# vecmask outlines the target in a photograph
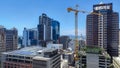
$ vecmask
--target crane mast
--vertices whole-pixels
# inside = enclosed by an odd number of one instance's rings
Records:
[[[75,51],[73,52],[75,52],[74,56],[75,62],[76,64],[79,60],[80,59],[79,56],[78,51],[79,53],[79,47],[78,34],[78,12],[85,13],[87,13],[95,15],[102,16],[103,18],[103,15],[101,13],[89,12],[81,10],[78,10],[78,5],[76,5],[76,9],[70,8],[71,7],[67,8],[68,13],[69,12],[73,11],[75,14]],[[74,66],[77,68],[78,68],[78,66]],[[81,46],[80,47],[81,49]]]

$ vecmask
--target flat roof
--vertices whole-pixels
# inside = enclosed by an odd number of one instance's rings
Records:
[[[26,47],[19,50],[15,50],[10,52],[3,52],[3,54],[15,55],[26,56],[33,56],[37,55],[37,51],[45,49],[45,48],[38,46],[32,46],[30,47]]]
[[[31,56],[32,57],[40,55],[37,53],[39,52],[51,52],[57,49],[52,48],[48,48],[37,46],[29,46],[31,47],[27,47],[17,50],[16,50],[9,52],[3,52],[2,54],[14,55],[19,56]]]
[[[88,46],[81,48],[81,51],[85,51],[87,53],[100,54],[101,54],[102,50],[100,47],[97,47]]]
[[[103,55],[107,58],[110,58],[109,54],[102,48],[101,47],[97,47],[88,46],[81,48],[81,50],[79,51],[79,55],[86,55],[86,53],[93,54],[99,54]]]

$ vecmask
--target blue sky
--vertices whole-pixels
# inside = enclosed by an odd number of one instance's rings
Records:
[[[74,13],[68,13],[66,9],[69,7],[75,8],[76,3],[77,4],[79,5],[79,9],[81,10],[92,11],[93,7],[93,4],[97,4],[101,2],[106,3],[111,3],[112,1],[113,5],[113,10],[120,13],[120,8],[119,6],[120,0],[0,0],[0,25],[3,25],[4,27],[9,29],[13,27],[16,27],[18,30],[19,35],[22,35],[22,32],[24,27],[29,28],[33,28],[37,27],[39,21],[39,17],[42,13],[46,13],[48,16],[54,19],[59,21],[60,23],[60,34],[63,35],[74,35]],[[79,25],[79,35],[81,34],[85,35],[86,29],[86,15],[88,14],[85,14],[79,13],[79,21],[78,19]]]

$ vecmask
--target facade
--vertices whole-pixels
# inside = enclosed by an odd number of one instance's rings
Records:
[[[111,65],[110,59],[106,59],[105,56],[102,55],[99,55],[99,54],[90,54],[89,52],[87,55],[81,57],[82,60],[80,61],[82,63],[82,65],[80,65],[81,67],[78,68],[109,68],[109,66]],[[82,66],[82,65],[84,65]],[[112,68],[113,68],[113,67]]]
[[[118,48],[119,42],[118,44],[119,38],[118,40],[119,36],[118,32],[119,28],[119,17],[118,13],[113,11],[112,7],[112,3],[109,3],[105,4],[99,4],[93,5],[93,12],[99,13],[103,15],[101,16],[91,14],[87,15],[87,20],[86,29],[86,33],[87,37],[86,42],[88,46],[95,46],[102,47],[112,56],[118,56]]]
[[[72,52],[67,52],[69,53],[64,53],[63,55],[63,59],[68,61],[68,65],[74,65],[74,53]]]
[[[119,48],[118,46],[119,50],[119,56],[120,54],[120,28],[119,31]]]
[[[51,41],[51,39],[54,43],[55,42],[58,40],[60,32],[59,30],[60,26],[59,22],[50,18],[45,14],[44,13],[40,16],[39,17],[38,31],[38,35],[39,43],[44,47],[46,47],[46,42]]]
[[[22,40],[23,44],[22,43],[23,47],[31,46],[32,45],[37,45],[38,43],[38,32],[36,28],[32,29],[30,29],[24,28],[23,35],[23,42]]]
[[[54,50],[54,51],[53,50],[46,50],[46,52],[44,53],[44,57],[39,57],[39,56],[37,56],[33,58],[33,68],[61,68],[60,64],[61,65],[61,60],[60,60],[61,59],[60,54],[58,54],[58,50]],[[45,58],[44,58],[45,57]]]
[[[113,57],[113,62],[114,68],[120,68],[120,28],[119,30],[119,56],[117,57]]]
[[[70,40],[69,36],[61,36],[59,39],[59,43],[62,44],[63,44],[63,49],[67,49],[68,48],[68,44]]]
[[[3,52],[15,50],[17,49],[18,38],[16,37],[18,36],[17,33],[17,29],[15,28],[11,29],[7,29],[0,25],[0,62],[1,60],[1,53]]]
[[[9,30],[7,29],[5,30],[6,34],[6,51],[9,51],[16,50],[18,45],[18,32],[16,28],[13,28]]]
[[[1,56],[1,52],[7,51],[6,50],[6,46],[5,48],[6,42],[6,38],[5,31],[3,30],[5,30],[3,26],[0,25],[0,58]]]
[[[2,58],[1,63],[2,63],[1,68],[60,68],[61,61],[60,60],[61,56],[60,58],[60,54],[59,54],[57,49],[51,49],[45,48],[38,46],[33,46],[29,47],[26,47],[19,50],[17,50],[9,52],[5,52],[2,54]]]
[[[107,52],[100,50],[102,49],[91,47],[93,48],[88,48],[88,46],[85,50],[81,51],[80,50],[79,57],[80,57],[79,64],[79,68],[114,68],[112,67],[111,66],[111,59],[109,55],[108,56]]]
[[[53,42],[56,43],[58,42],[58,39],[60,35],[60,23],[57,21],[53,20],[52,23],[52,32],[53,38]]]
[[[24,37],[20,36],[18,38],[18,48],[23,48],[24,47],[22,43],[23,41],[22,42],[23,38]]]
[[[41,14],[43,15],[39,17],[39,23],[38,28],[39,36],[39,40],[44,40],[42,41],[48,40],[52,40],[52,30],[51,23],[52,25],[51,21],[52,23],[52,19],[51,19],[45,14]]]
[[[1,26],[0,29],[0,36],[1,40],[0,38],[1,42],[0,45],[1,43],[1,48],[3,49],[0,49],[2,51],[9,51],[16,50],[17,49],[18,41],[18,33],[16,28],[8,29],[5,28]]]
[[[4,28],[3,26],[0,26],[0,49],[1,51],[5,51],[5,46],[6,40],[5,42],[6,38]]]

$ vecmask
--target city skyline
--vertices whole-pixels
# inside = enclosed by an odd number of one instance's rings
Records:
[[[99,0],[97,1],[91,0],[91,2],[87,1],[73,0],[69,1],[65,0],[67,1],[53,0],[50,1],[46,0],[24,0],[26,1],[22,0],[17,0],[19,1],[13,0],[9,1],[5,0],[1,0],[0,3],[0,10],[1,8],[0,15],[0,25],[2,25],[7,28],[10,29],[8,28],[16,27],[18,30],[18,34],[22,36],[23,31],[24,27],[29,28],[33,28],[37,27],[37,26],[39,22],[39,16],[43,13],[45,13],[50,17],[60,22],[60,35],[74,35],[74,13],[68,13],[66,9],[69,7],[75,8],[75,5],[78,4],[80,10],[91,11],[94,4],[99,4],[100,2],[107,3],[113,3],[113,10],[120,13],[120,8],[118,3],[120,2],[119,0]],[[80,34],[87,35],[85,34],[86,32],[86,15],[88,14],[83,14],[79,13],[79,17],[78,20],[79,18],[78,24],[79,22],[79,36]],[[69,23],[69,27],[68,25]]]

